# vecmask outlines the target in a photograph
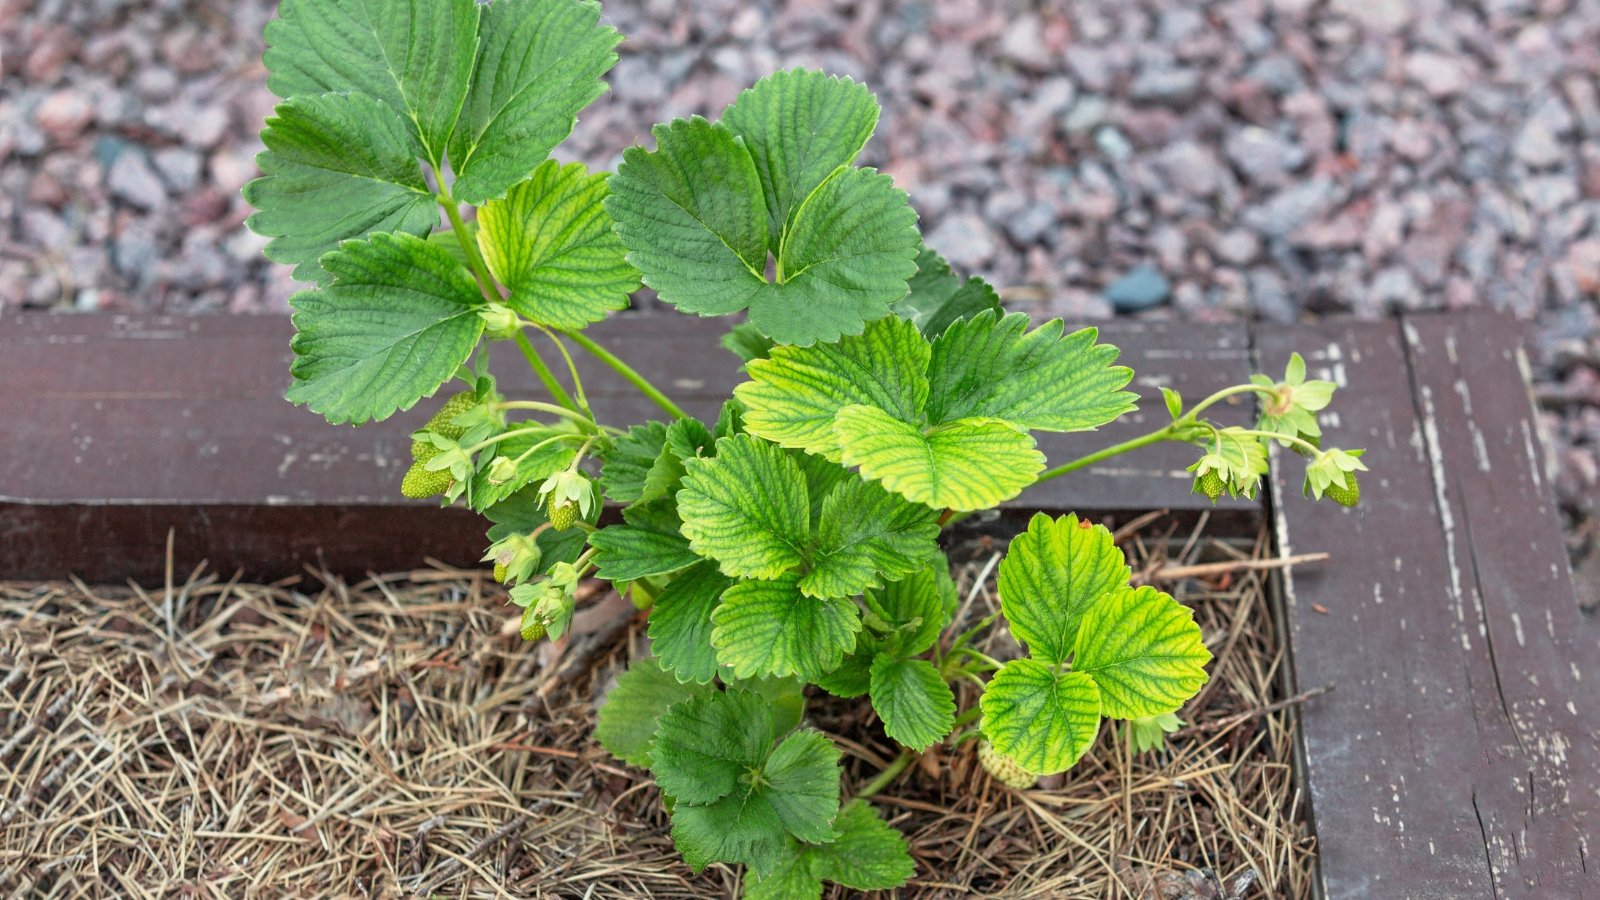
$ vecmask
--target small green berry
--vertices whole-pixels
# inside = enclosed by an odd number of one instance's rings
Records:
[[[988,741],[981,741],[978,753],[981,764],[992,778],[1014,789],[1025,789],[1033,786],[1037,780],[1036,776],[1028,772],[1013,760],[994,749]]]
[[[437,456],[440,451],[435,445],[428,441],[420,440],[413,440],[411,446],[411,456],[416,463],[425,463]]]
[[[1355,472],[1346,473],[1346,484],[1333,484],[1324,490],[1324,496],[1342,506],[1349,508],[1357,506],[1360,498],[1360,488]]]
[[[536,641],[545,636],[547,631],[547,625],[543,618],[536,611],[537,607],[533,604],[524,609],[521,618],[520,634],[524,641]]]
[[[1205,495],[1208,499],[1215,501],[1224,493],[1226,486],[1224,481],[1216,470],[1212,469],[1205,472],[1196,478],[1193,491]]]
[[[477,398],[473,392],[465,391],[452,396],[424,426],[424,430],[432,431],[451,440],[457,440],[466,432],[466,427],[451,424],[454,419],[477,405]]]
[[[506,581],[506,577],[508,573],[508,568],[506,564],[502,563],[495,563],[493,570],[493,577],[495,581],[502,584]]]
[[[549,510],[549,519],[552,527],[556,532],[565,531],[573,525],[578,515],[578,508],[576,503],[569,501],[554,503]]]
[[[401,492],[405,497],[416,499],[431,497],[445,493],[454,481],[448,471],[430,471],[424,468],[424,463],[416,462],[408,469],[402,481]]]

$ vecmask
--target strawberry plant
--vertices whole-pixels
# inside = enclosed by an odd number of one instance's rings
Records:
[[[864,85],[812,71],[781,71],[748,88],[714,122],[697,116],[654,127],[654,147],[627,150],[614,174],[549,159],[584,107],[600,97],[620,39],[588,0],[286,0],[267,31],[269,87],[284,99],[263,129],[262,177],[245,188],[268,254],[310,285],[295,297],[291,400],[344,425],[388,419],[457,382],[443,408],[417,429],[401,492],[477,509],[490,521],[486,559],[520,611],[524,639],[560,639],[570,626],[579,582],[599,577],[648,610],[651,653],[623,674],[601,708],[596,736],[616,757],[653,773],[688,865],[745,864],[748,897],[817,897],[826,882],[867,890],[901,885],[914,871],[906,843],[868,802],[927,747],[976,737],[986,769],[1013,787],[1073,767],[1109,719],[1129,721],[1141,748],[1155,746],[1205,680],[1210,655],[1189,610],[1153,587],[1137,587],[1109,530],[1074,517],[1035,516],[998,564],[999,613],[955,634],[956,593],[939,537],[951,525],[1068,471],[1161,441],[1194,445],[1196,492],[1254,496],[1275,442],[1307,455],[1307,493],[1353,504],[1360,452],[1323,448],[1316,416],[1334,392],[1295,356],[1282,380],[1263,376],[1189,404],[1166,389],[1166,423],[1147,435],[1050,467],[1033,434],[1097,429],[1134,409],[1130,372],[1095,332],[1006,312],[981,278],[960,278],[921,238],[905,193],[857,158],[876,128],[879,106]],[[584,330],[625,306],[642,283],[684,314],[741,317],[722,343],[740,357],[746,378],[714,418],[695,419]],[[844,698],[865,697],[903,753],[875,778],[846,792],[834,741],[806,724],[807,685]],[[595,417],[572,352],[590,353],[660,406],[665,418],[623,428]],[[546,386],[543,400],[504,397],[490,365],[496,348],[510,348]],[[1222,400],[1249,393],[1261,401],[1255,428],[1223,427],[1203,415]],[[1008,631],[1021,651],[1002,662],[974,649],[988,628]],[[960,709],[952,684],[981,685],[981,701]]]

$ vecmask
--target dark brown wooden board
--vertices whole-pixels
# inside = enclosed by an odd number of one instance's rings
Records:
[[[443,400],[439,396],[383,423],[354,428],[330,426],[313,413],[286,403],[290,324],[282,317],[195,316],[191,317],[23,314],[0,320],[0,470],[0,578],[49,578],[74,573],[93,582],[160,577],[170,530],[180,572],[206,559],[217,570],[266,578],[292,574],[309,562],[348,575],[414,567],[427,557],[468,565],[482,555],[484,523],[469,512],[401,499],[397,484],[409,461],[408,436]],[[1124,348],[1123,361],[1135,368],[1143,408],[1097,434],[1045,435],[1040,444],[1053,461],[1063,461],[1158,426],[1163,414],[1157,387],[1170,384],[1192,399],[1246,377],[1250,356],[1248,333],[1240,327],[1116,324],[1105,327],[1104,338]],[[741,377],[736,358],[717,346],[728,322],[643,313],[616,317],[592,330],[593,336],[649,376],[695,415],[712,420]],[[1121,515],[1162,507],[1195,513],[1210,506],[1189,492],[1190,449],[1167,445],[1058,478],[1014,501],[1013,508],[1076,509],[1092,515]],[[579,362],[594,410],[606,421],[625,425],[664,415],[615,373],[580,353]],[[494,349],[507,393],[536,397],[543,393],[510,344]],[[1259,506],[1236,500],[1217,507],[1242,531],[1259,522]],[[1246,416],[1243,406],[1223,415]]]
[[[1304,500],[1292,454],[1275,466],[1275,518],[1281,553],[1328,551],[1330,563],[1296,570],[1284,583],[1294,674],[1299,690],[1335,686],[1302,707],[1301,736],[1324,893],[1332,898],[1600,896],[1600,864],[1589,858],[1600,832],[1600,629],[1575,604],[1557,517],[1539,464],[1538,438],[1514,322],[1497,314],[1472,314],[1381,323],[1337,323],[1262,332],[1257,341],[1267,371],[1281,367],[1293,348],[1305,352],[1314,374],[1344,384],[1324,425],[1340,446],[1366,446],[1362,502],[1356,511]]]

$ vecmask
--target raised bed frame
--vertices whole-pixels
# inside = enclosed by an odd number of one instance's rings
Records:
[[[1301,350],[1318,374],[1344,384],[1332,425],[1341,444],[1367,447],[1372,473],[1358,511],[1310,503],[1279,477],[1261,503],[1206,503],[1189,492],[1188,450],[1161,446],[1079,471],[1029,492],[1010,505],[1124,518],[1155,508],[1192,518],[1210,510],[1212,534],[1249,536],[1270,520],[1282,554],[1328,550],[1331,562],[1298,570],[1280,582],[1296,690],[1333,687],[1301,706],[1302,775],[1319,844],[1321,893],[1329,897],[1600,897],[1600,783],[1600,626],[1579,612],[1548,487],[1516,324],[1494,313],[1269,328],[1120,323],[1104,325],[1103,338],[1122,347],[1150,416],[1162,415],[1155,389],[1169,384],[1192,400],[1260,369],[1279,372],[1291,349]],[[425,556],[465,566],[482,554],[482,524],[474,515],[398,497],[414,414],[360,429],[334,428],[284,402],[289,324],[281,318],[20,315],[0,323],[0,580],[78,576],[93,582],[160,577],[170,545],[182,572],[205,559],[220,572],[279,578],[312,563],[348,575],[413,567]],[[740,374],[715,344],[723,323],[641,314],[614,318],[593,335],[662,383],[693,414],[712,418]],[[607,369],[585,372],[590,401],[609,422],[639,421],[655,413]],[[1051,459],[1062,460],[1153,427],[1141,412],[1096,435],[1063,435],[1042,442]],[[537,396],[532,379],[506,389]],[[1223,412],[1244,421],[1250,412],[1241,406]]]

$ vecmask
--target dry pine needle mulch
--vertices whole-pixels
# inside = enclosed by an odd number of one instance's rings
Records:
[[[474,572],[432,569],[353,584],[309,576],[276,585],[249,585],[197,575],[159,588],[0,583],[0,896],[399,897],[737,897],[739,873],[717,865],[696,876],[678,861],[655,790],[645,774],[614,761],[590,740],[595,702],[644,642],[644,620],[613,594],[597,590],[569,645],[531,650],[519,641],[501,588]],[[1277,639],[1261,572],[1212,567],[1209,580],[1165,585],[1194,606],[1216,661],[1212,684],[1182,713],[1192,724],[1165,752],[1128,759],[1120,731],[1104,728],[1097,749],[1071,772],[1019,793],[990,780],[977,763],[974,742],[927,756],[874,801],[909,838],[920,867],[903,897],[1298,897],[1309,892],[1313,852],[1291,768],[1293,711],[1280,686],[1285,657]],[[847,789],[866,780],[896,752],[861,704],[813,697],[810,716],[846,750]],[[1147,532],[1125,544],[1146,577],[1205,555],[1225,561],[1249,556],[1219,543]],[[953,551],[967,618],[980,618],[996,608],[991,575],[1000,543],[976,539]],[[1016,652],[996,640],[986,651],[1001,658]]]

